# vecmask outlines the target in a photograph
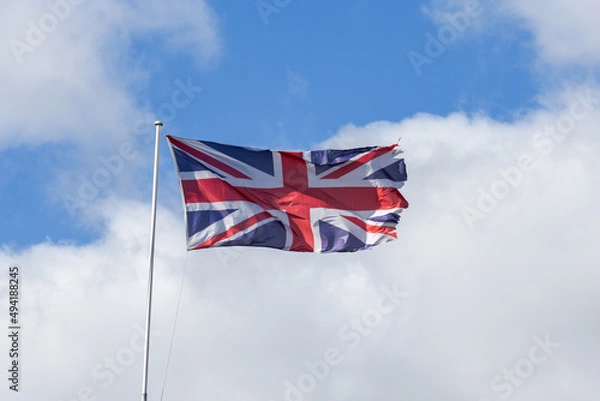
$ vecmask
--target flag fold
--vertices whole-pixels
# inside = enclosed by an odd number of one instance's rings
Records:
[[[302,152],[262,150],[169,136],[167,138],[175,162],[184,201],[188,250],[222,246],[259,246],[299,252],[352,252],[366,249],[397,238],[396,229],[402,210],[408,207],[408,203],[399,190],[407,179],[405,163],[398,145],[340,150],[322,150]]]

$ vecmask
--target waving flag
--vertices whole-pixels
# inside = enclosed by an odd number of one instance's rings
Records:
[[[185,208],[188,250],[220,246],[259,246],[299,252],[351,252],[366,249],[397,238],[396,229],[401,210],[409,206],[399,191],[407,177],[402,153],[397,145],[382,147],[368,147],[346,150],[324,150],[300,152],[261,150],[167,136],[179,176]]]

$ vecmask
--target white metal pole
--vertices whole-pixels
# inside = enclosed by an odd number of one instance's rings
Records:
[[[156,132],[154,162],[152,202],[151,213],[151,233],[150,242],[149,265],[149,270],[147,296],[145,335],[144,361],[143,366],[143,380],[142,401],[147,401],[148,379],[149,347],[150,343],[150,335],[151,313],[153,286],[154,260],[155,236],[156,211],[157,207],[157,191],[158,181],[159,161],[160,139],[160,132],[163,125],[161,121],[155,121]]]

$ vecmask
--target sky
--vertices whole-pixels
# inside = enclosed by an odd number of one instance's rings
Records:
[[[163,134],[260,148],[299,150],[402,144],[409,176],[402,193],[410,203],[398,227],[399,240],[354,254],[301,254],[254,248],[212,249],[186,253],[182,202],[174,167],[163,136],[161,140],[153,329],[150,363],[149,401],[194,399],[264,401],[375,400],[526,401],[596,400],[600,324],[594,313],[600,306],[597,246],[599,189],[600,45],[596,21],[600,6],[591,0],[433,0],[421,2],[366,1],[228,0],[119,1],[61,0],[0,2],[0,76],[3,86],[0,98],[0,308],[8,335],[9,267],[19,267],[21,340],[19,393],[9,389],[9,336],[1,335],[2,400],[92,401],[140,398],[142,379],[142,337],[148,268],[154,120],[164,121]]]

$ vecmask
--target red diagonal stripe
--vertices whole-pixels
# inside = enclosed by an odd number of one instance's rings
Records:
[[[201,152],[194,148],[178,140],[171,136],[166,136],[176,147],[185,152],[193,156],[198,159],[210,164],[215,167],[228,174],[236,178],[243,179],[251,179],[241,172],[220,161],[216,159],[211,156]]]
[[[354,216],[341,216],[359,227],[369,233],[376,233],[388,235],[394,238],[397,238],[396,229],[395,227],[381,226],[371,225],[360,219]]]
[[[362,166],[366,163],[384,154],[389,152],[394,149],[398,145],[391,145],[391,146],[380,148],[369,152],[363,156],[358,159],[339,169],[322,178],[325,179],[335,179],[339,178],[348,173]]]
[[[262,212],[251,217],[245,220],[230,228],[226,231],[220,234],[213,237],[201,244],[193,248],[194,250],[209,247],[214,245],[221,241],[234,235],[259,222],[266,220],[274,217],[267,212]]]

